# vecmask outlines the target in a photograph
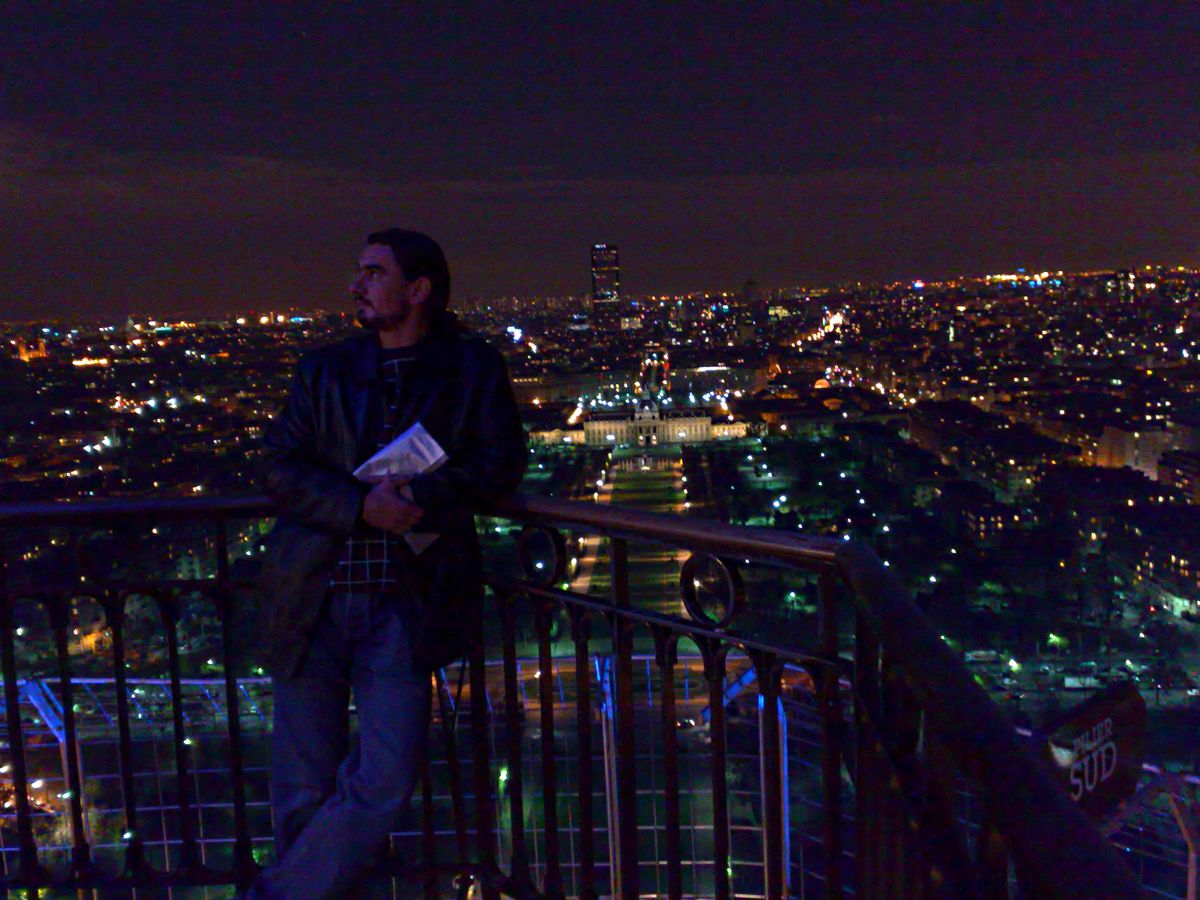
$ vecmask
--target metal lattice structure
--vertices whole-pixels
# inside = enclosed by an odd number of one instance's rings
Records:
[[[1130,897],[1142,890],[1128,863],[1083,816],[868,549],[846,543],[522,496],[485,512],[523,527],[515,551],[517,574],[491,571],[489,599],[472,629],[475,648],[461,669],[438,674],[430,756],[410,825],[396,834],[385,870],[436,897],[475,885],[483,897],[560,897],[1009,896],[1014,888],[1034,896]],[[213,561],[182,578],[142,578],[136,568],[17,583],[10,560],[0,616],[14,839],[4,852],[6,888],[244,885],[257,869],[256,848],[264,846],[266,683],[249,670],[236,627],[244,584],[234,566],[262,530],[236,524],[270,514],[262,500],[25,505],[0,511],[4,526],[69,525],[130,530],[186,521]],[[751,565],[803,572],[819,585],[820,627],[814,644],[780,632],[764,639],[737,630],[746,605],[742,572]],[[666,547],[682,561],[679,612],[641,609],[630,601],[630,558],[642,546]],[[569,539],[598,534],[608,565],[607,596],[575,593],[563,581]],[[124,829],[119,841],[93,841],[99,809],[89,747],[100,745],[112,758],[110,818]],[[50,751],[60,753],[61,781],[53,815],[40,808],[34,770]],[[74,643],[87,603],[103,612],[103,652],[86,657]],[[1156,878],[1176,866],[1176,851],[1165,842],[1150,864]],[[147,746],[154,749],[156,798],[140,780]],[[42,650],[17,645],[39,614]],[[131,673],[135,664],[164,670],[154,679]],[[211,677],[192,677],[198,664],[211,668]],[[213,656],[197,664],[197,645]]]

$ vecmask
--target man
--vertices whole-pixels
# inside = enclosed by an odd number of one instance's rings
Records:
[[[278,863],[260,874],[248,897],[293,899],[353,896],[412,792],[429,728],[431,671],[463,653],[466,626],[481,600],[480,552],[471,509],[518,486],[526,461],[525,436],[502,357],[490,344],[466,334],[448,310],[450,275],[441,247],[424,233],[391,229],[369,235],[350,289],[365,333],[307,354],[299,362],[288,401],[266,432],[265,488],[280,510],[264,566],[264,625],[274,689],[271,795]],[[449,457],[440,468],[405,481],[388,478],[364,485],[351,473],[382,446],[419,421]],[[403,538],[419,525],[420,532],[438,535],[432,544],[416,555]],[[358,743],[350,749],[347,703],[352,689],[358,713]]]

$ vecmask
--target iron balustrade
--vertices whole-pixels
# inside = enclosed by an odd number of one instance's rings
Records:
[[[730,748],[726,717],[734,686],[754,682],[760,712],[758,741],[761,877],[753,895],[779,899],[817,889],[825,897],[1008,897],[1016,884],[1024,897],[1140,897],[1142,889],[1122,859],[1087,820],[868,548],[852,543],[519,494],[479,513],[521,525],[517,575],[489,571],[490,607],[470,624],[472,649],[458,680],[439,672],[433,742],[448,784],[451,824],[439,832],[429,764],[420,786],[421,863],[384,866],[436,898],[452,877],[461,897],[473,882],[483,897],[645,896],[645,855],[639,844],[639,788],[662,794],[665,887],[654,896],[685,897],[682,798],[679,706],[680,640],[693,644],[707,695],[711,852],[704,884],[694,875],[688,895],[735,897],[731,875]],[[82,583],[41,582],[28,590],[9,583],[12,559],[0,559],[0,635],[18,862],[3,888],[244,885],[255,873],[245,787],[238,672],[231,631],[237,578],[232,576],[227,524],[273,514],[265,499],[184,499],[0,505],[2,530],[50,526],[124,527],[182,520],[211,527],[212,577],[150,580],[85,576]],[[219,618],[234,831],[231,865],[217,870],[201,863],[194,823],[191,744],[184,712],[179,632],[180,596],[197,591],[211,600]],[[154,598],[166,640],[173,748],[178,790],[177,852],[168,871],[150,866],[140,835],[126,666],[125,603],[133,594]],[[69,630],[72,598],[92,596],[102,607],[111,645],[126,842],[122,872],[104,871],[93,858],[86,829]],[[71,855],[66,871],[45,867],[33,829],[14,617],[18,599],[33,595],[49,614],[61,707]],[[797,671],[810,678],[819,738],[819,880],[799,883],[789,851],[787,719],[777,711]],[[738,630],[745,603],[741,569],[751,563],[808,573],[818,581],[819,625],[815,646],[800,649],[787,634],[767,640]],[[682,568],[680,594],[687,615],[640,609],[630,598],[630,543],[659,545],[690,553]],[[563,587],[568,553],[565,533],[598,535],[607,541],[611,595],[599,598]],[[635,700],[635,639],[649,640],[660,685],[656,727],[639,721]],[[537,673],[537,733],[527,742],[518,630],[522,609],[533,626]],[[503,703],[491,702],[487,636],[498,636]],[[965,782],[983,810],[975,829],[964,826],[955,807]],[[661,775],[639,768],[639,750],[658,729]],[[574,790],[564,790],[558,736],[573,747]],[[538,756],[540,795],[523,789],[528,745]],[[568,655],[554,657],[553,621],[562,613],[568,622]],[[603,758],[605,814],[595,814],[596,764]],[[565,665],[573,665],[573,705],[562,686],[554,685]],[[853,787],[852,808],[846,808],[843,770]],[[714,615],[703,603],[716,594],[722,612]],[[562,810],[572,811],[579,824],[564,828]]]

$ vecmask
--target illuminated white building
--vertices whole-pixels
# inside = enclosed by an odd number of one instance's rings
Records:
[[[745,437],[747,427],[745,423],[724,422],[715,424],[709,415],[690,410],[663,410],[651,401],[643,400],[633,414],[605,412],[592,414],[583,424],[584,442],[591,446],[653,446],[661,444],[700,442],[733,437]]]

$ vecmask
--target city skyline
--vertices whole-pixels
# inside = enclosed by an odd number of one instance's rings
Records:
[[[1200,321],[1196,315],[1200,270],[1142,270],[1079,275],[1034,272],[947,283],[767,297],[752,282],[725,296],[634,300],[599,334],[581,325],[579,296],[479,305],[465,321],[505,356],[530,446],[521,494],[620,522],[647,515],[667,529],[730,538],[721,563],[739,573],[745,601],[719,598],[720,572],[656,541],[629,540],[624,564],[615,563],[614,542],[585,528],[562,531],[561,571],[520,523],[489,518],[481,528],[482,556],[500,572],[515,549],[526,574],[550,564],[570,603],[613,604],[625,568],[631,616],[663,616],[683,627],[735,613],[729,657],[679,652],[680,703],[669,717],[700,776],[681,783],[681,794],[707,823],[706,799],[724,793],[708,779],[708,748],[728,736],[728,788],[762,771],[763,756],[739,751],[761,745],[761,679],[739,645],[763,640],[785,655],[821,636],[823,594],[814,573],[752,563],[747,546],[846,548],[893,580],[905,603],[905,647],[916,627],[927,629],[928,648],[915,655],[920,672],[936,648],[1004,726],[1055,734],[1053,748],[1079,748],[1057,725],[1069,706],[1107,703],[1118,693],[1144,720],[1145,749],[1127,753],[1131,778],[1096,801],[1103,805],[1169,777],[1196,785],[1200,677]],[[352,316],[277,313],[272,317],[102,322],[96,327],[0,327],[2,498],[7,509],[75,515],[76,527],[9,527],[7,557],[15,591],[61,584],[65,626],[55,633],[36,604],[13,604],[9,640],[21,670],[63,672],[55,654],[92,681],[77,708],[89,748],[112,733],[114,648],[104,604],[87,601],[96,578],[219,579],[224,552],[231,577],[254,579],[264,553],[261,489],[264,426],[286,395],[297,355],[346,336]],[[168,705],[189,710],[188,740],[208,742],[225,731],[203,687],[254,626],[243,614],[228,640],[198,593],[178,621],[176,657],[150,638],[163,623],[160,594],[124,593],[132,734],[152,743],[143,717],[164,721]],[[554,700],[557,733],[573,735],[580,701],[603,703],[604,666],[573,696],[590,638],[533,609],[504,638],[503,617],[485,617],[497,709],[517,709],[508,663],[515,657],[529,697]],[[1181,898],[1189,870],[1183,832],[1157,795],[1153,805],[1131,807],[1112,839],[1144,883]],[[210,521],[178,519],[99,528],[95,510],[153,508],[201,509],[240,504],[252,517],[213,542]],[[64,821],[74,794],[55,751],[32,768],[27,792],[37,815]],[[82,791],[96,833],[90,846],[105,865],[124,850],[125,819],[116,792]],[[797,670],[783,685],[794,706],[778,720],[794,734],[810,729],[817,682]],[[759,896],[760,853],[737,851],[721,866],[742,895]],[[31,678],[20,701],[53,731],[59,718]],[[642,622],[625,652],[651,665],[660,633]],[[270,719],[252,682],[247,736],[259,743]],[[148,855],[169,865],[166,826],[143,831]],[[196,691],[176,701],[163,668],[173,660]],[[512,753],[495,775],[498,797],[515,788]],[[265,671],[256,642],[239,666],[253,681]],[[725,709],[725,722],[699,731],[705,707]],[[653,766],[637,766],[638,792],[655,787]],[[804,741],[788,742],[792,771],[802,768]],[[526,729],[522,747],[536,753],[546,745]],[[264,815],[253,828],[263,846],[271,825]],[[593,632],[591,653],[606,654],[609,642]],[[102,771],[89,749],[88,783]],[[1048,785],[1034,801],[1039,810],[1054,797]],[[721,679],[730,703],[712,706]],[[1143,849],[1147,825],[1156,837],[1153,854]],[[29,747],[53,747],[31,729]],[[651,855],[638,868],[662,872]]]
[[[1166,262],[1070,270],[1020,266],[1009,272],[971,272],[936,278],[913,278],[875,281],[851,280],[842,282],[781,285],[761,285],[754,279],[745,280],[737,285],[724,285],[687,291],[626,293],[626,299],[640,298],[659,301],[740,296],[748,282],[768,295],[796,300],[825,293],[877,289],[889,291],[914,286],[918,289],[1003,282],[1015,276],[1022,281],[1046,276],[1065,277],[1114,277],[1126,272],[1135,275],[1196,273],[1200,267]],[[203,304],[167,309],[148,306],[116,305],[104,310],[83,310],[63,315],[48,315],[43,311],[32,311],[27,315],[9,314],[0,306],[0,322],[12,325],[90,325],[106,322],[117,324],[129,319],[176,323],[228,320],[274,314],[329,315],[351,315],[352,300],[348,297],[336,298],[324,305],[307,304],[283,298],[272,301],[266,299],[205,310]],[[498,303],[553,301],[557,304],[578,302],[580,314],[590,309],[593,299],[591,290],[587,288],[569,293],[535,292],[456,297],[451,305],[460,315]]]
[[[0,127],[0,160],[7,240],[0,243],[0,316],[34,318],[50,310],[174,307],[211,315],[251,304],[337,307],[365,233],[394,222],[421,227],[443,240],[454,270],[457,298],[587,292],[579,248],[607,239],[626,250],[623,289],[632,295],[736,288],[750,278],[764,285],[900,281],[989,271],[1118,269],[1150,262],[1200,264],[1200,172],[1195,165],[1197,60],[1186,44],[1194,26],[1176,7],[1145,8],[1135,20],[1077,5],[1019,17],[997,9],[890,11],[868,17],[831,10],[620,7],[618,14],[547,7],[475,11],[467,22],[430,10],[402,17],[389,8],[133,17],[100,10],[65,18],[46,11],[15,12],[0,42],[6,69]]]

